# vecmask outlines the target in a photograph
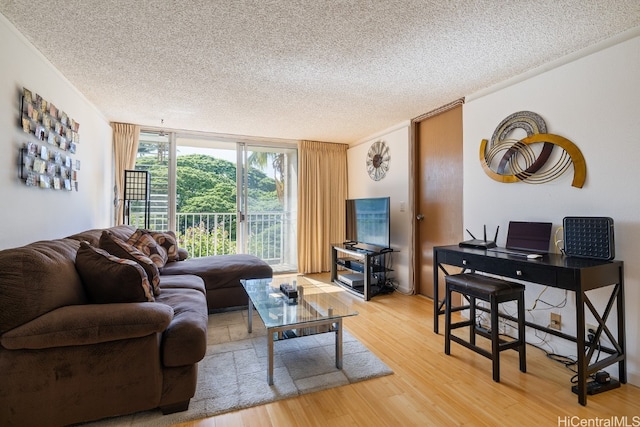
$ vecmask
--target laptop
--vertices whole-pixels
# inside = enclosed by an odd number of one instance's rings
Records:
[[[505,248],[499,248],[487,249],[491,251],[513,255],[525,256],[535,254],[543,255],[549,252],[549,248],[551,236],[552,223],[548,222],[536,222],[510,221],[509,224]]]

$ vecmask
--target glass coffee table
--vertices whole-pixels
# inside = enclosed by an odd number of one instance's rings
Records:
[[[244,279],[240,282],[249,296],[248,311],[248,332],[252,333],[252,325],[253,307],[255,307],[267,330],[268,359],[267,380],[269,385],[273,385],[273,363],[274,341],[287,338],[293,338],[320,333],[335,332],[336,368],[342,369],[342,319],[359,314],[350,307],[351,296],[344,290],[336,285],[323,283],[315,283],[302,276],[293,277],[261,279]],[[290,285],[295,292],[290,294],[293,298],[288,298],[280,288],[281,283]]]

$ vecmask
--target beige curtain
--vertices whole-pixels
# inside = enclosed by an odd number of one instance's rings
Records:
[[[113,131],[113,139],[115,171],[114,169],[117,199],[117,203],[115,223],[118,225],[123,223],[123,209],[124,171],[134,169],[139,141],[139,126],[121,123],[111,123]]]
[[[298,222],[298,234],[297,238],[298,254],[298,270],[302,273],[313,273],[329,271],[331,266],[331,244],[343,242],[345,237],[345,201],[347,197],[347,145],[309,141],[300,141],[299,146]]]

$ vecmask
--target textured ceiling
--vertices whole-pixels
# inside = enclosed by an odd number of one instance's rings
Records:
[[[257,0],[197,1],[63,0],[0,0],[0,11],[74,85],[110,120],[159,127],[162,119],[166,128],[240,135],[342,142],[353,142],[472,93],[589,46],[640,25],[640,0],[481,0],[435,1]]]

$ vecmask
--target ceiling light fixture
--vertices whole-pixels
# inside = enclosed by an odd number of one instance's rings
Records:
[[[164,119],[161,119],[161,129],[159,135],[161,137],[167,136],[167,135],[164,130],[163,128],[164,126]]]

